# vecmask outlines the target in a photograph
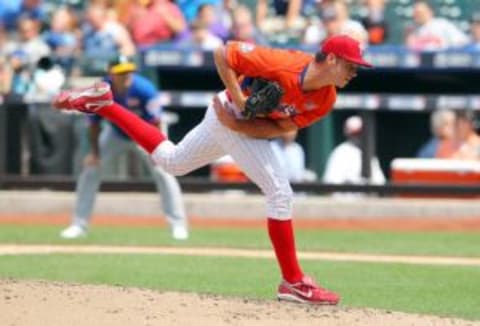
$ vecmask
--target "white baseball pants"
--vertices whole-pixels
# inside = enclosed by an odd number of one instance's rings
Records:
[[[230,155],[246,174],[261,190],[266,195],[267,205],[267,217],[286,221],[292,217],[292,207],[293,193],[286,174],[282,169],[276,157],[269,140],[252,138],[233,131],[221,124],[217,118],[213,105],[210,104],[202,121],[193,129],[176,145],[167,140],[163,142],[152,152],[151,156],[155,163],[161,166],[168,172],[174,175],[183,175],[212,162],[225,155]],[[229,102],[224,92],[219,92],[219,98],[227,109],[234,110],[233,104]]]

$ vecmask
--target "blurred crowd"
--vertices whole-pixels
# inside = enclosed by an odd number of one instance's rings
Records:
[[[68,76],[87,72],[102,58],[111,57],[119,53],[131,56],[149,48],[158,46],[193,47],[208,51],[229,40],[238,40],[260,44],[292,46],[315,46],[329,35],[345,33],[355,37],[366,47],[370,45],[394,44],[416,50],[438,50],[451,48],[480,49],[480,14],[472,13],[468,26],[459,26],[446,18],[437,15],[434,8],[426,1],[414,1],[407,11],[408,21],[402,31],[403,44],[391,37],[391,30],[398,30],[397,22],[388,20],[386,13],[390,6],[397,5],[398,0],[232,0],[97,0],[83,1],[61,0],[0,0],[0,94],[47,96],[57,91]]]
[[[419,150],[417,154],[417,158],[431,158],[446,159],[469,160],[480,160],[480,136],[478,132],[480,126],[474,111],[468,110],[456,110],[442,109],[432,112],[430,120],[430,124],[432,136]]]

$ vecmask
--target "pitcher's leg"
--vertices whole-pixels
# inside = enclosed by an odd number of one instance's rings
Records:
[[[233,158],[240,166],[247,176],[258,185],[266,197],[267,204],[268,230],[269,236],[273,247],[284,279],[292,283],[300,281],[303,277],[303,272],[298,262],[296,252],[295,241],[291,217],[292,217],[292,209],[293,193],[286,175],[277,161],[269,140],[253,139],[230,131],[225,133],[225,138],[223,144],[227,145]]]
[[[134,113],[127,109],[116,103],[103,108],[96,113],[105,118],[122,129],[133,140],[149,153],[151,153],[160,143],[166,139],[165,135],[156,127],[142,119]]]
[[[283,279],[278,288],[277,295],[278,299],[305,303],[334,305],[338,303],[340,298],[337,294],[321,287],[311,278],[304,274],[299,264],[296,252],[295,240],[291,215],[292,200],[293,194],[285,173],[281,170],[269,141],[252,139],[232,132],[225,132],[225,140],[221,143],[231,147],[230,153],[247,175],[260,187],[267,197],[268,217],[268,232],[282,275]]]
[[[226,153],[222,146],[219,145],[217,132],[219,125],[213,116],[214,114],[213,109],[209,108],[202,122],[193,129],[187,133],[181,141],[176,145],[167,140],[162,142],[152,153],[151,156],[155,163],[161,166],[167,172],[175,176],[184,175],[194,170],[214,161]]]
[[[273,150],[269,141],[264,139],[255,139],[241,135],[232,131],[228,131],[223,136],[222,145],[229,149],[229,153],[246,174],[262,191],[266,195],[267,211],[267,215],[276,219],[284,220],[292,218],[292,211],[293,193],[286,174],[277,160]]]
[[[198,125],[184,137],[184,138],[177,146],[167,140],[165,136],[155,127],[143,120],[133,113],[116,103],[114,103],[97,111],[97,113],[119,127],[126,133],[138,144],[148,152],[152,154],[152,158],[157,164],[162,166],[166,171],[174,175],[182,175],[207,164],[221,156],[224,155],[223,149],[217,144],[212,136],[212,128],[210,128],[210,124],[213,119],[207,117]]]

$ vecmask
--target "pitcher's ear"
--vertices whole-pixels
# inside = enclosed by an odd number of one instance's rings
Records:
[[[322,52],[317,52],[315,55],[315,62],[320,63],[320,62],[324,62],[326,60],[327,56],[328,55]]]

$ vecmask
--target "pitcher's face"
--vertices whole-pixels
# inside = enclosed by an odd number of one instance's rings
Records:
[[[354,63],[352,63],[344,59],[337,57],[336,68],[336,78],[335,85],[340,88],[342,88],[346,86],[350,81],[351,80],[357,76],[358,65]]]

